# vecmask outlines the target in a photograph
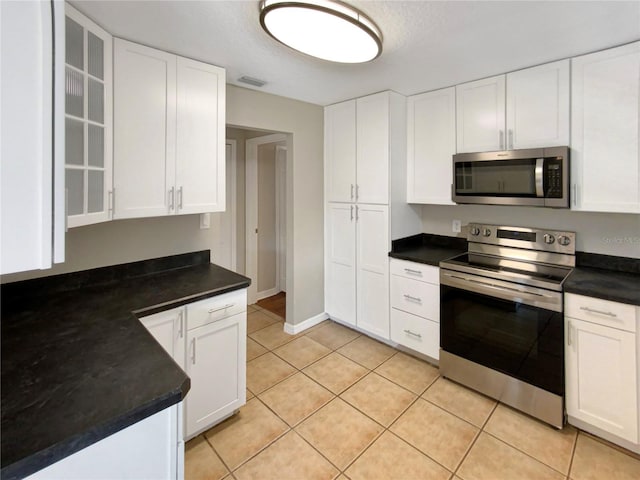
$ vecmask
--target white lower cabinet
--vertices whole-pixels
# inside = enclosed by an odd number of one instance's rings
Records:
[[[246,289],[226,293],[188,304],[186,306],[162,312],[142,318],[141,322],[180,367],[184,369],[191,379],[191,387],[185,399],[184,416],[184,439],[188,440],[232,414],[246,403]]]
[[[432,266],[391,258],[390,263],[391,280],[390,285],[391,310],[390,329],[392,341],[435,359],[439,359],[440,326],[439,268]]]
[[[27,477],[28,480],[40,480],[63,479],[73,480],[114,479],[130,480],[149,479],[163,479],[182,480],[184,476],[184,446],[181,426],[182,402],[154,414],[83,449]]]
[[[185,409],[187,438],[192,437],[229,415],[246,403],[246,313],[240,313],[188,331],[187,335],[188,355],[186,371],[191,379],[191,389],[188,395]]]
[[[566,407],[570,423],[628,448],[637,450],[639,444],[638,431],[638,345],[636,333],[637,312],[640,308],[629,305],[572,294],[565,294],[566,360]]]
[[[384,339],[389,339],[389,286],[388,281],[389,221],[388,214],[389,206],[375,205],[328,203],[327,208],[327,253],[325,293],[326,297],[326,310],[331,318],[354,326]]]

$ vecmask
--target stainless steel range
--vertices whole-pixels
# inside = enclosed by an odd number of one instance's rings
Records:
[[[468,253],[440,262],[441,308],[440,370],[443,376],[465,385],[559,428],[564,425],[564,364],[563,283],[575,265],[575,233],[493,225],[469,224]]]

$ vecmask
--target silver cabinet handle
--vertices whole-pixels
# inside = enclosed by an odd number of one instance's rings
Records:
[[[224,306],[216,309],[212,309],[208,310],[209,315],[210,314],[233,307],[236,304],[228,304]]]
[[[607,312],[594,309],[587,307],[581,306],[580,309],[587,312],[592,313],[608,316],[613,318],[617,318],[617,315],[611,312]]]
[[[183,311],[180,311],[178,315],[179,317],[179,338],[183,338],[184,332],[184,323],[183,319],[184,315],[183,316]]]
[[[407,273],[411,274],[418,275],[422,276],[422,271],[417,270],[408,268],[404,268],[404,271]]]
[[[175,189],[176,188],[172,187],[171,188],[169,191],[169,209],[170,211],[174,210],[175,204]]]
[[[577,206],[577,185],[575,184],[573,184],[573,205],[576,206]]]
[[[108,191],[108,218],[111,219],[113,218],[114,208],[114,191],[113,189]]]
[[[407,334],[415,337],[420,338],[422,337],[421,334],[413,332],[412,331],[408,329],[404,329],[403,331]]]
[[[504,149],[504,132],[503,130],[499,130],[499,147],[500,149]]]
[[[404,294],[404,298],[408,300],[414,301],[420,303],[421,303],[421,298],[412,296],[407,294]]]
[[[513,149],[513,130],[509,128],[508,133],[509,149]]]
[[[360,185],[356,184],[355,189],[355,197],[356,201],[358,200],[359,196],[359,186]]]
[[[354,184],[351,184],[350,187],[350,197],[352,201],[354,198]]]
[[[355,208],[356,216],[355,214],[356,223],[359,219],[359,208],[356,204]]]
[[[572,344],[572,325],[570,319],[568,322],[568,326],[567,330],[568,336],[567,340],[568,346],[571,346]]]
[[[194,364],[195,366],[196,360],[196,338],[193,338],[192,341],[192,364]]]
[[[354,207],[352,204],[350,207],[350,220],[353,221],[354,219],[353,209]]]
[[[183,188],[181,185],[178,190],[178,209],[182,209],[183,207]]]

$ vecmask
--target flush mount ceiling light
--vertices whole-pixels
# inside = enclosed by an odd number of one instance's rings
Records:
[[[331,0],[261,0],[260,22],[264,30],[275,39],[285,45],[308,55],[330,61],[342,63],[361,63],[370,61],[378,57],[382,50],[382,36],[376,25],[359,11],[343,3]]]

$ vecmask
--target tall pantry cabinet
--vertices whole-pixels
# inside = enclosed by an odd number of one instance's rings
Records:
[[[420,211],[406,203],[406,98],[394,92],[387,91],[333,105],[325,108],[325,289],[325,309],[330,318],[357,328],[384,339],[389,339],[389,270],[388,253],[393,239],[419,233],[421,229]]]

